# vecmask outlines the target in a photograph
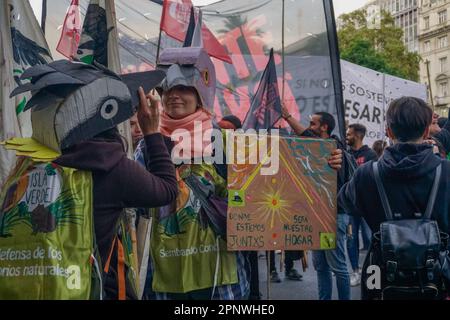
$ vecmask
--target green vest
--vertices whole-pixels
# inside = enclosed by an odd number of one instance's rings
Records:
[[[70,168],[61,167],[51,162],[36,162],[28,157],[21,157],[12,173],[2,188],[0,199],[0,299],[43,299],[47,300],[58,299],[90,299],[93,294],[93,272],[100,274],[101,269],[94,256],[94,243],[92,181],[91,173]]]
[[[228,252],[225,240],[218,237],[209,225],[201,221],[199,213],[201,205],[195,194],[180,177],[178,180],[179,194],[175,205],[161,208],[159,213],[154,214],[151,241],[151,252],[153,264],[153,288],[154,292],[179,293],[186,293],[191,291],[209,288],[215,286],[234,284],[238,282],[236,258],[235,252]],[[178,169],[177,173],[181,176],[191,173],[218,195],[226,197],[226,181],[216,173],[214,166],[203,164],[201,165],[188,165]]]

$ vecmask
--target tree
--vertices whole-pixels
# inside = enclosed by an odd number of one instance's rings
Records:
[[[403,30],[395,26],[393,17],[388,12],[382,11],[380,24],[380,28],[369,28],[367,21],[367,12],[364,10],[358,10],[351,13],[341,15],[342,27],[338,32],[339,43],[341,58],[350,62],[372,69],[395,76],[414,81],[419,81],[419,68],[420,56],[416,53],[412,53],[407,51],[402,39],[403,34]]]

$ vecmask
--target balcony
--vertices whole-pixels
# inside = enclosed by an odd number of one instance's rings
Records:
[[[441,96],[435,96],[434,98],[434,102],[436,106],[446,106],[450,105],[450,98],[449,96],[445,97]]]

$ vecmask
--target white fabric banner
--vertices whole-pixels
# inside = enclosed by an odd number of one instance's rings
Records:
[[[30,112],[23,112],[23,109],[30,95],[29,93],[19,95],[12,99],[8,98],[13,89],[23,81],[19,79],[24,70],[34,65],[51,61],[51,57],[43,34],[39,26],[38,22],[28,1],[18,0],[8,0],[0,2],[0,80],[2,84],[0,92],[0,141],[15,137],[29,137],[32,133],[30,116]],[[0,186],[8,174],[15,160],[15,154],[0,148]]]
[[[344,99],[345,117],[349,124],[358,123],[365,125],[367,129],[366,137],[364,143],[371,147],[376,140],[383,140],[385,137],[385,113],[391,101],[402,96],[413,96],[427,101],[427,91],[425,85],[403,79],[385,74],[345,61],[341,60],[341,67]]]
[[[121,70],[120,56],[119,51],[119,39],[118,34],[116,14],[115,7],[115,2],[112,0],[104,1],[103,7],[104,6],[106,13],[107,22],[108,30],[113,30],[109,33],[108,44],[108,68],[116,73],[120,74]],[[128,156],[131,160],[133,157],[133,153],[130,122],[131,121],[127,120],[119,125],[118,128],[121,134],[127,142],[128,146]]]

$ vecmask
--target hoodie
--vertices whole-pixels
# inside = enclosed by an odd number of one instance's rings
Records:
[[[377,159],[377,154],[371,149],[366,145],[365,145],[360,148],[361,149],[355,150],[349,148],[349,153],[352,154],[355,159],[358,166],[360,166],[366,162]]]
[[[116,233],[118,220],[124,208],[145,207],[158,207],[169,204],[176,199],[178,187],[175,174],[175,170],[164,142],[162,134],[151,134],[144,137],[148,152],[146,155],[148,171],[138,163],[128,159],[120,141],[108,141],[94,139],[78,144],[63,152],[62,156],[55,161],[58,165],[92,172],[93,184],[93,195],[94,225],[97,245],[103,263],[107,260],[113,239]]]
[[[393,213],[402,213],[402,219],[409,219],[414,217],[414,213],[424,213],[426,208],[434,179],[436,167],[442,162],[442,175],[432,216],[438,223],[442,232],[450,232],[449,226],[450,208],[450,161],[442,159],[434,154],[430,145],[400,143],[386,149],[380,160],[380,175]],[[339,192],[338,199],[339,204],[344,207],[349,214],[364,217],[373,233],[379,231],[380,223],[386,221],[385,215],[374,177],[372,166],[373,161],[369,161],[358,168],[353,177]]]

